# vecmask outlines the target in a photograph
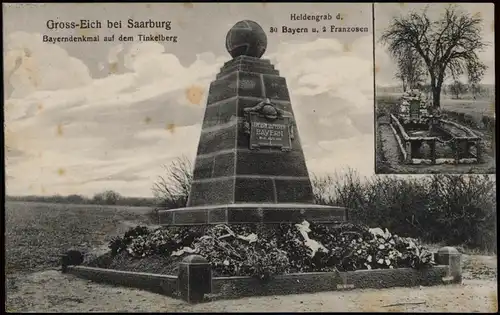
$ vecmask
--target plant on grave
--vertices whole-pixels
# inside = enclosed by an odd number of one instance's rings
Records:
[[[194,241],[196,239],[202,236],[201,231],[187,227],[178,229],[178,228],[169,229],[163,228],[158,228],[148,235],[144,237],[139,237],[137,240],[137,246],[133,247],[134,243],[131,244],[132,249],[128,251],[135,257],[144,257],[150,255],[158,255],[169,256],[173,254],[174,252],[186,247],[190,247]]]
[[[294,272],[303,272],[324,271],[328,270],[323,270],[319,267],[321,263],[317,263],[319,259],[321,261],[322,253],[317,251],[314,255],[311,249],[305,246],[303,237],[297,228],[294,224],[280,224],[274,234],[267,236],[276,239],[277,247],[286,253],[290,264],[290,270]]]
[[[365,263],[364,257],[368,257],[372,251],[372,246],[369,242],[374,238],[367,227],[350,223],[346,223],[333,227],[319,224],[312,224],[309,237],[318,241],[328,250],[316,254],[320,256],[315,260],[319,260],[317,264],[321,266],[322,271],[337,270],[344,271],[370,268]]]
[[[317,252],[311,260],[315,271],[327,271],[331,270],[350,271],[364,269],[389,269],[401,267],[423,268],[433,264],[433,254],[418,244],[416,240],[409,238],[401,238],[396,235],[391,235],[387,229],[384,233],[381,229],[370,229],[363,225],[348,223],[333,227],[312,223],[309,237],[318,241],[323,245],[326,250]]]
[[[130,229],[125,233],[123,237],[114,237],[110,242],[108,247],[111,249],[112,255],[115,255],[124,250],[137,238],[149,234],[150,232],[148,228],[143,226],[137,226]]]
[[[398,265],[405,267],[409,267],[417,269],[422,269],[434,265],[433,254],[427,249],[419,244],[415,239],[409,238],[405,238],[394,235],[395,247],[401,254],[398,257]]]
[[[246,256],[248,264],[250,266],[251,275],[261,280],[266,281],[270,280],[273,276],[285,273],[289,271],[289,260],[286,252],[278,248],[276,240],[268,241],[260,239],[253,246],[252,250],[248,251]]]
[[[200,232],[189,228],[172,229],[162,228],[151,230],[146,227],[139,226],[128,230],[122,238],[118,237],[114,238],[109,245],[113,256],[125,249],[132,257],[145,257],[151,255],[169,255],[173,252],[180,249],[191,245],[195,239],[201,236]]]
[[[234,227],[234,230],[224,225],[219,225],[210,229],[207,234],[196,240],[193,245],[198,253],[203,256],[211,263],[212,267],[216,274],[228,276],[239,275],[252,276],[262,280],[268,280],[274,275],[281,274],[287,272],[289,267],[289,263],[286,253],[278,248],[275,241],[270,241],[266,238],[252,238],[253,233],[252,228]]]
[[[152,255],[175,255],[196,252],[209,260],[215,273],[219,275],[229,276],[240,275],[253,276],[263,280],[269,279],[274,275],[290,272],[345,271],[364,269],[398,268],[403,267],[422,268],[433,264],[431,253],[417,243],[415,239],[399,237],[381,229],[370,229],[366,226],[347,223],[334,227],[321,224],[285,224],[272,229],[257,229],[256,226],[246,225],[230,226],[222,225],[212,226],[204,232],[191,228],[177,228],[149,230],[144,228],[135,228],[127,232],[123,238],[118,238],[110,243],[111,248],[125,249],[128,254],[139,259]],[[302,229],[306,225],[310,228],[305,236]]]

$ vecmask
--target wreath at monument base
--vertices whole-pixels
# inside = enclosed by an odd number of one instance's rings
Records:
[[[195,253],[204,256],[212,265],[214,276],[252,276],[262,279],[268,279],[277,274],[300,272],[349,271],[364,269],[422,268],[434,265],[432,253],[420,245],[417,240],[393,235],[389,231],[378,228],[372,229],[365,226],[348,223],[333,227],[320,224],[313,224],[306,221],[299,224],[282,224],[277,227],[268,228],[251,225],[221,225],[201,227],[163,227],[152,229],[142,226],[135,227],[109,243],[110,252],[107,257],[107,268],[122,270],[169,274],[175,274],[177,264],[184,256]],[[87,264],[91,266],[99,266],[99,258]]]

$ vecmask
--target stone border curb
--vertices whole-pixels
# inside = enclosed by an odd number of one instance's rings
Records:
[[[66,266],[66,273],[74,275],[78,277],[100,283],[112,284],[141,289],[171,296],[175,296],[177,291],[177,276],[124,271],[83,266]]]
[[[295,294],[328,291],[339,291],[370,288],[375,289],[394,287],[408,287],[458,284],[462,283],[461,255],[454,247],[443,247],[434,256],[439,265],[419,270],[410,268],[363,270],[348,272],[328,272],[300,273],[279,275],[266,282],[250,277],[212,277],[209,263],[202,256],[194,255],[186,257],[183,261],[183,274],[178,276],[122,271],[117,270],[82,266],[65,266],[65,272],[79,277],[97,282],[119,285],[147,290],[153,292],[181,298],[189,302],[200,302],[207,295],[214,299],[253,296]],[[186,269],[195,271],[191,280]]]
[[[216,297],[231,298],[253,296],[293,294],[321,292],[324,291],[343,291],[357,289],[378,289],[394,287],[411,287],[441,285],[459,282],[449,277],[449,266],[438,265],[422,270],[418,270],[409,268],[391,269],[364,270],[349,272],[328,272],[293,274],[281,275],[277,276],[268,282],[261,282],[255,278],[247,277],[215,277],[212,284],[213,288],[212,294]]]

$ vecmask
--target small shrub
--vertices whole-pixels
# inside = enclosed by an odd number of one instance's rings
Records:
[[[81,265],[84,261],[84,254],[81,252],[77,250],[70,250],[63,254],[61,260],[62,271],[66,273],[67,266],[73,265],[76,266]]]
[[[376,103],[376,117],[379,118],[383,116],[386,116],[390,114],[397,114],[398,112],[398,97],[396,96],[385,95],[383,96],[377,96]]]
[[[193,177],[192,162],[186,157],[185,156],[176,159],[170,164],[164,166],[166,176],[159,176],[155,183],[153,185],[152,190],[155,197],[157,208],[168,209],[180,208],[185,207],[187,203]]]
[[[66,253],[65,257],[67,258],[67,261],[66,261],[68,265],[79,265],[84,261],[84,257],[83,253],[77,250],[70,250]]]
[[[124,237],[116,237],[111,240],[109,244],[109,248],[110,248],[113,255],[115,255],[128,247],[134,240],[139,238],[150,233],[149,228],[142,226],[137,226],[132,228],[125,233]],[[136,243],[135,246],[139,246]]]

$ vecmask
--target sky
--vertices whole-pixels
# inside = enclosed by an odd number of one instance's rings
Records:
[[[384,31],[390,25],[392,18],[401,16],[412,11],[421,12],[427,7],[427,15],[433,20],[438,19],[444,10],[451,3],[377,3],[375,6],[375,23],[376,53],[375,61],[377,66],[376,81],[379,86],[391,86],[400,84],[394,77],[396,70],[395,62],[389,57],[385,47],[378,42],[381,35]],[[479,53],[479,58],[486,64],[488,68],[482,81],[483,84],[494,84],[495,80],[494,71],[494,61],[495,57],[494,46],[494,3],[454,3],[464,11],[473,14],[480,14],[483,20],[483,40],[490,45],[484,51]]]
[[[258,22],[268,34],[268,48],[263,58],[269,58],[287,81],[309,171],[319,176],[351,167],[365,177],[374,174],[373,97],[373,44],[371,4],[259,4],[172,4],[55,4],[4,4],[4,49],[6,176],[6,189],[8,195],[29,195],[78,194],[90,196],[108,188],[127,196],[152,196],[151,187],[163,170],[162,166],[183,155],[194,161],[199,139],[208,87],[224,62],[231,59],[224,46],[226,31],[239,20],[248,19]],[[42,35],[56,36],[71,35],[132,35],[145,32],[123,28],[116,30],[47,30],[46,20],[73,21],[81,18],[102,20],[152,19],[172,21],[172,31],[155,29],[149,33],[179,36],[177,43],[134,42],[66,43],[42,43]],[[370,33],[343,33],[295,34],[269,33],[270,27],[316,27],[330,24],[369,27]],[[343,21],[290,21],[290,13],[343,15]]]

